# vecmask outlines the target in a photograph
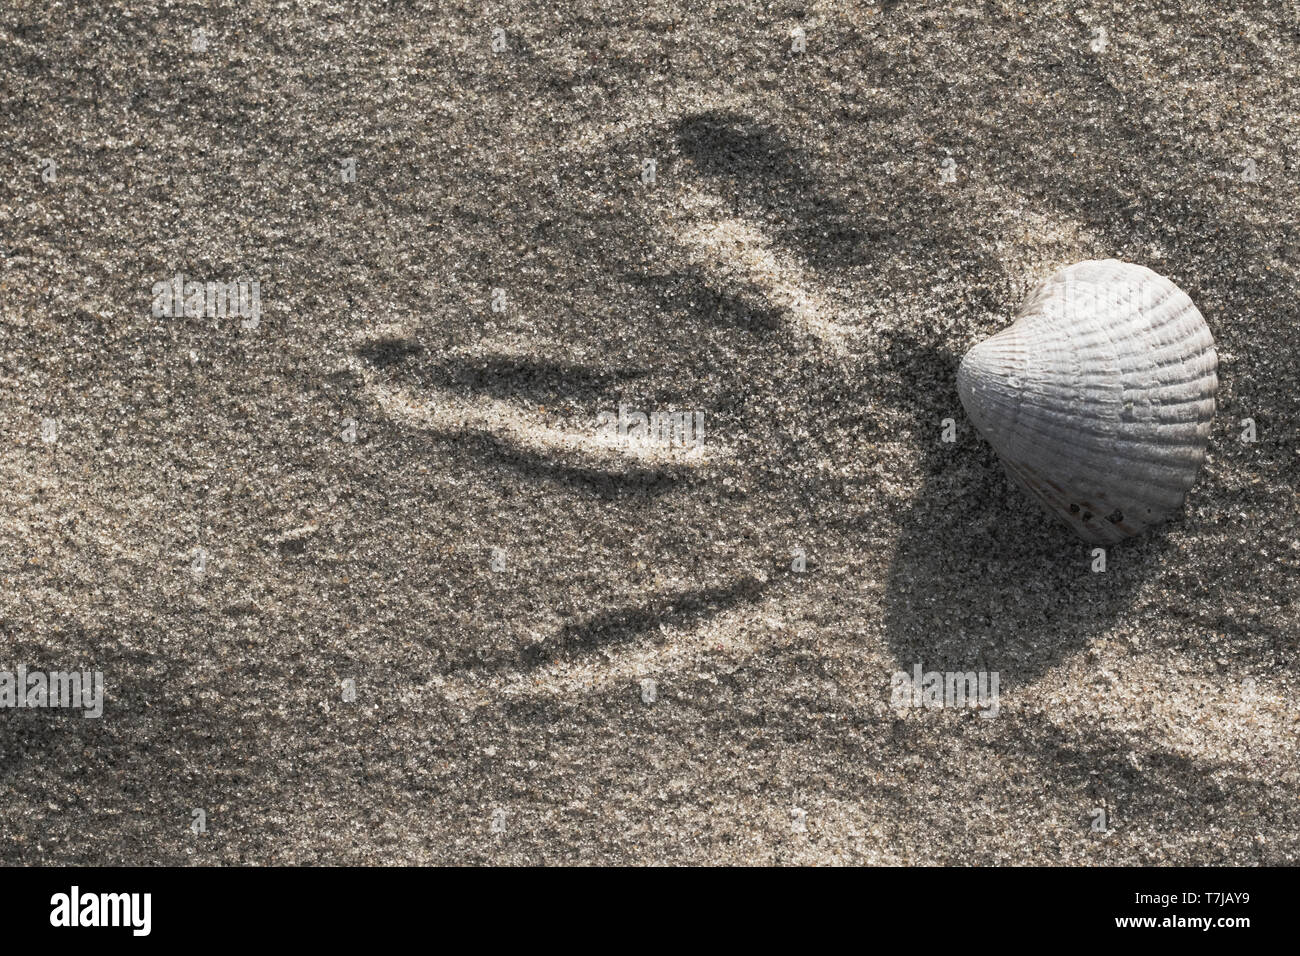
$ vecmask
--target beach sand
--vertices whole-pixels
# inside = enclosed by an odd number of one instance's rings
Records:
[[[0,240],[0,641],[0,667],[103,672],[104,716],[28,708],[0,710],[0,857],[6,864],[1291,864],[1300,859],[1300,390],[1300,17],[1294,4],[969,4],[383,3],[46,4],[22,1],[0,9]],[[1101,574],[1087,545],[1019,494],[960,409],[953,377],[963,351],[1008,323],[1029,289],[1064,264],[1111,257],[1147,265],[1184,288],[1206,317],[1220,354],[1218,408],[1206,468],[1173,521],[1109,551]],[[891,676],[915,669],[998,674],[997,713],[893,706]],[[180,274],[199,282],[258,282],[259,316],[154,316],[155,286]],[[619,411],[703,413],[698,448],[629,447],[597,427]]]

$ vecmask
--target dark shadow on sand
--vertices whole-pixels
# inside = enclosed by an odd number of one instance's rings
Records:
[[[945,350],[904,337],[893,343],[888,363],[895,373],[885,388],[886,400],[905,401],[915,420],[916,448],[925,478],[899,524],[899,535],[886,586],[885,633],[900,669],[910,671],[918,662],[926,671],[998,671],[1003,689],[1030,680],[1086,645],[1090,637],[1111,627],[1132,601],[1135,590],[1161,566],[1170,549],[1160,528],[1107,550],[1105,572],[1093,572],[1093,546],[1079,539],[1008,480],[993,451],[964,416],[954,387],[958,357]],[[955,419],[957,442],[941,442],[942,421]]]

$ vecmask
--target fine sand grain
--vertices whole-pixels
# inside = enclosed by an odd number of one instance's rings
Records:
[[[0,863],[610,863],[1285,864],[1300,861],[1300,16],[1294,3],[1026,4],[565,2],[9,3],[0,8],[0,427],[0,669],[100,670],[107,686],[102,719],[59,710],[0,709]],[[1208,462],[1181,515],[1153,533],[1112,548],[1096,574],[1090,548],[1019,495],[960,410],[953,375],[964,350],[1009,322],[1026,291],[1063,264],[1108,256],[1147,265],[1187,290],[1214,331],[1222,381]],[[894,709],[890,675],[916,667],[1000,675],[997,717],[960,709]],[[180,273],[199,281],[259,281],[261,318],[153,316],[153,286]],[[597,424],[619,411],[704,413],[699,447],[631,446]]]

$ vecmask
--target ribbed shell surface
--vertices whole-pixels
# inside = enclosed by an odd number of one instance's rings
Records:
[[[1030,295],[1012,326],[973,347],[962,360],[957,379],[959,396],[969,417],[998,454],[1011,478],[1090,543],[1109,544],[1140,532],[1178,510],[1204,462],[1215,406],[1217,359],[1210,330],[1189,297],[1168,280],[1142,266],[1107,260],[1083,262],[1056,273]]]

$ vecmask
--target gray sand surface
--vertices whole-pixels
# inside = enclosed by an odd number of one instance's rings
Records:
[[[0,11],[0,578],[0,669],[102,670],[107,688],[102,719],[61,710],[0,709],[0,863],[616,863],[1285,864],[1300,861],[1300,224],[1300,16],[1294,3],[814,3],[68,2],[9,0]],[[1214,330],[1222,383],[1208,462],[1182,513],[1160,530],[1109,550],[1106,573],[1092,573],[1090,548],[1020,495],[960,410],[953,379],[962,352],[1009,321],[1027,290],[1063,264],[1108,256],[1149,265],[1187,290]],[[891,707],[891,674],[914,668],[1000,674],[999,714]],[[153,316],[153,286],[180,272],[198,281],[259,281],[261,318]],[[633,450],[601,438],[598,415],[626,409],[704,412],[703,448]]]

